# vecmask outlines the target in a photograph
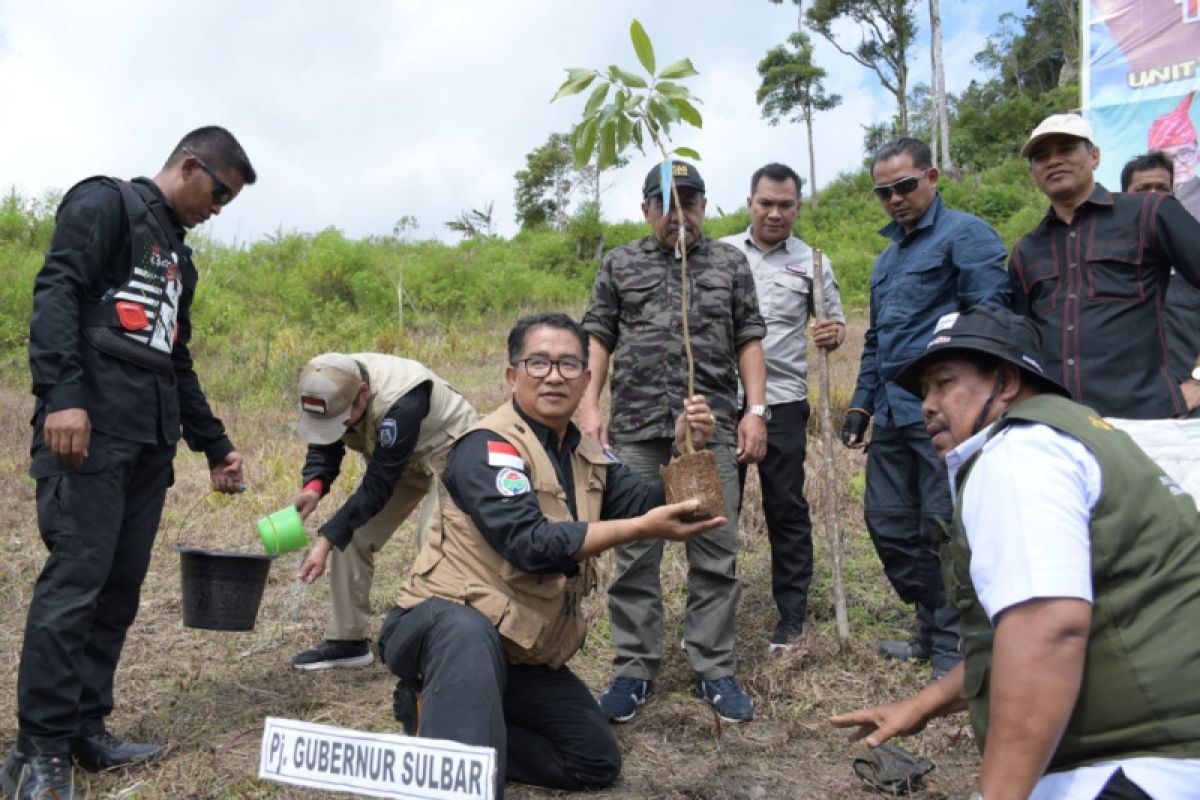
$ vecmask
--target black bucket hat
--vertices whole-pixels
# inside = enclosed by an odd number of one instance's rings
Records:
[[[957,352],[979,352],[989,354],[1016,366],[1042,383],[1048,390],[1070,399],[1070,393],[1062,384],[1048,376],[1041,364],[1041,335],[1031,320],[1004,309],[980,305],[964,311],[945,315],[939,320],[925,352],[902,368],[895,380],[896,385],[920,397],[919,381],[922,374],[929,366]]]

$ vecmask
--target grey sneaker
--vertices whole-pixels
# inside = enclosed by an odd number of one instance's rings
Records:
[[[325,640],[314,647],[297,654],[291,661],[292,667],[303,670],[318,670],[339,667],[363,667],[372,665],[374,657],[367,639],[361,640]]]
[[[52,755],[38,754],[30,757],[25,763],[21,772],[15,797],[19,800],[82,800],[82,795],[75,791],[74,772],[70,756],[65,754]]]
[[[612,684],[599,698],[599,704],[602,711],[611,722],[628,722],[636,716],[639,706],[645,703],[652,695],[652,682],[644,679],[620,676],[615,678]]]
[[[698,679],[694,690],[694,694],[715,708],[723,720],[736,723],[753,720],[754,708],[753,700],[741,689],[733,675],[710,680]]]

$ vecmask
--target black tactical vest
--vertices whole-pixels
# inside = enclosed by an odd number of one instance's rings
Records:
[[[164,202],[152,193],[127,182],[106,178],[87,179],[105,181],[119,188],[128,221],[132,264],[128,277],[121,285],[107,290],[98,300],[84,306],[82,317],[83,334],[97,350],[153,371],[168,374],[172,372],[171,352],[178,335],[177,314],[186,285],[194,287],[198,277],[190,260],[190,249],[183,244],[168,216]]]

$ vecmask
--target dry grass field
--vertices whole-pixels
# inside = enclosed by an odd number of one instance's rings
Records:
[[[294,431],[293,402],[282,395],[275,407],[245,408],[214,402],[246,460],[251,490],[234,499],[210,493],[202,457],[181,452],[143,595],[140,616],[131,631],[117,680],[117,709],[109,726],[120,735],[170,744],[163,760],[136,772],[85,776],[84,789],[88,798],[315,798],[325,794],[262,781],[256,777],[262,718],[276,716],[375,731],[397,731],[389,706],[393,682],[384,666],[303,674],[288,667],[289,657],[321,637],[328,592],[323,579],[307,588],[292,581],[300,557],[290,553],[274,562],[255,630],[243,634],[191,630],[182,626],[178,543],[212,548],[257,551],[255,519],[282,506],[298,486],[304,448]],[[837,445],[833,495],[822,487],[820,434],[816,420],[810,428],[808,496],[812,502],[818,565],[802,644],[783,656],[768,656],[765,643],[775,621],[769,586],[769,552],[752,472],[741,522],[744,541],[739,567],[743,590],[738,623],[739,679],[758,704],[753,723],[717,729],[708,707],[690,696],[691,672],[679,648],[681,608],[686,589],[682,547],[669,546],[663,572],[667,617],[667,656],[652,699],[635,721],[616,730],[626,757],[623,776],[602,798],[854,798],[871,796],[852,776],[851,760],[862,751],[825,722],[831,714],[910,693],[928,677],[928,666],[886,663],[874,653],[880,636],[906,636],[913,614],[897,600],[883,577],[861,520],[863,456]],[[15,737],[15,679],[26,606],[45,553],[36,530],[32,483],[26,476],[30,404],[23,364],[8,362],[0,395],[0,717],[0,745],[7,747]],[[975,782],[978,760],[964,718],[937,721],[921,736],[904,743],[937,763],[927,797],[968,790]],[[486,348],[447,348],[430,364],[486,411],[506,398],[502,377],[504,325],[498,325]],[[845,545],[851,640],[846,651],[838,649],[823,508],[835,501]],[[569,664],[598,694],[611,678],[609,642],[603,591],[587,603],[594,622],[587,645]],[[414,554],[410,522],[381,554],[372,601],[381,619]],[[863,325],[857,324],[845,346],[831,358],[835,428],[839,428],[857,368]],[[363,471],[357,458],[347,458],[344,475],[307,525],[310,531],[331,514]],[[244,366],[217,363],[202,353],[197,359],[202,379]],[[559,798],[559,793],[512,785],[509,798]]]

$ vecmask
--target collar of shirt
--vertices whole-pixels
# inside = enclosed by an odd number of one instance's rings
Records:
[[[765,255],[780,250],[792,254],[796,252],[801,242],[796,236],[790,235],[784,240],[768,250],[763,250],[754,239],[752,226],[747,228],[745,235],[745,244],[757,251]]]
[[[145,177],[139,177],[130,182],[145,188],[153,193],[166,209],[168,217],[181,241],[185,238],[187,231],[179,222],[175,212],[172,206],[158,185],[152,179]]]
[[[580,441],[581,436],[578,428],[570,421],[563,438],[561,450],[557,435],[549,428],[533,419],[523,411],[514,398],[511,403],[519,416],[528,424],[551,457],[557,460],[564,453],[568,454],[574,452]]]
[[[911,232],[906,232],[902,225],[894,220],[879,230],[879,233],[895,242],[901,242],[908,237],[916,234],[924,229],[934,227],[942,211],[944,204],[940,191],[938,191],[933,202],[923,215]]]
[[[946,454],[945,461],[948,475],[952,505],[957,502],[957,474],[966,462],[982,448],[988,439],[994,423],[981,430]]]
[[[1110,207],[1114,205],[1114,201],[1111,193],[1102,184],[1096,182],[1092,193],[1076,210],[1082,209],[1089,204]],[[1042,225],[1046,225],[1052,223],[1066,224],[1059,219],[1052,204],[1048,208],[1043,218]]]

